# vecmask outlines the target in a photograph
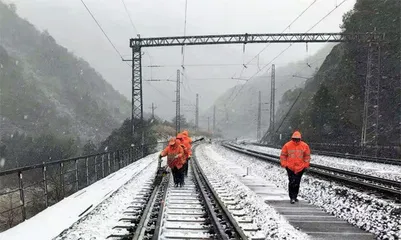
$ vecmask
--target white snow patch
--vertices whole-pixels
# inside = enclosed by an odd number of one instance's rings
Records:
[[[62,232],[67,229],[73,224],[82,218],[86,216],[100,204],[118,190],[122,186],[131,180],[136,179],[137,175],[150,165],[155,162],[157,154],[152,154],[135,162],[75,193],[56,204],[44,210],[28,220],[4,232],[0,233],[0,239],[15,240],[23,240],[27,239],[38,240],[44,240],[56,238]],[[96,225],[92,229],[100,230]]]
[[[152,163],[141,170],[141,172],[122,187],[111,197],[106,200],[84,218],[75,223],[72,227],[60,234],[55,240],[59,240],[94,239],[106,239],[109,235],[113,233],[113,227],[119,225],[119,219],[127,216],[123,214],[131,204],[136,195],[141,191],[143,185],[155,175],[157,164],[155,160]]]
[[[217,179],[225,184],[231,190],[233,195],[237,196],[236,201],[240,202],[247,215],[251,216],[264,233],[267,239],[309,239],[307,235],[297,230],[285,220],[286,219],[276,212],[275,209],[264,203],[263,199],[241,182],[237,177],[246,174],[246,168],[237,166],[233,161],[227,160],[230,159],[222,156],[208,145],[202,144],[197,149],[195,154],[202,168],[208,177]]]
[[[345,187],[335,182],[318,179],[310,176],[306,175],[302,179],[300,191],[300,196],[312,204],[322,208],[323,210],[347,221],[365,230],[375,234],[378,239],[401,239],[401,205],[395,203],[394,201],[381,199],[373,195],[371,196],[365,193]],[[218,145],[213,145],[213,149],[227,159],[230,159],[240,166],[249,167],[253,173],[275,184],[280,187],[287,189],[288,184],[286,172],[277,165],[252,157],[247,156],[227,149]]]

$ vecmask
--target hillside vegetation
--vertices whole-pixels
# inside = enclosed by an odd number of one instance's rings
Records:
[[[314,77],[308,80],[304,87],[285,93],[280,105],[280,117],[275,126],[281,125],[283,117],[300,93],[299,99],[278,132],[283,134],[287,138],[293,129],[301,129],[306,140],[313,142],[359,144],[361,137],[362,122],[367,65],[367,58],[368,44],[344,43],[336,46],[329,55]],[[393,0],[358,0],[353,10],[344,15],[342,28],[345,33],[357,33],[372,32],[385,33],[385,41],[380,43],[381,51],[381,72],[379,108],[379,133],[378,144],[384,146],[399,146],[401,129],[401,92],[400,69],[401,62],[400,21],[401,1]]]
[[[40,32],[31,24],[17,15],[14,5],[7,6],[0,1],[0,121],[0,134],[4,137],[17,131],[34,135],[50,131],[58,135],[66,135],[99,142],[107,137],[114,128],[118,128],[121,124],[130,114],[130,103],[109,84],[84,60],[79,58],[57,43],[47,31]]]
[[[234,138],[241,137],[256,138],[258,99],[258,92],[261,91],[262,104],[262,130],[265,131],[269,128],[269,107],[271,87],[271,74],[268,72],[263,75],[251,80],[244,85],[238,85],[228,90],[215,102],[216,108],[216,126],[219,132],[226,137]],[[328,44],[326,46],[310,57],[301,61],[295,62],[282,66],[276,66],[276,106],[278,106],[280,100],[284,93],[288,90],[303,86],[306,80],[298,77],[304,77],[311,76],[315,73],[331,50],[335,44]],[[208,116],[213,116],[213,105],[204,113],[202,119],[207,119]],[[203,121],[202,125],[207,127],[207,121]]]

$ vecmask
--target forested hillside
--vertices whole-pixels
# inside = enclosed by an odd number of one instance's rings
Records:
[[[251,80],[244,85],[238,85],[228,90],[215,102],[216,108],[216,126],[220,133],[227,137],[243,137],[256,138],[258,99],[258,92],[261,91],[262,104],[262,130],[267,130],[269,126],[269,107],[271,87],[271,77],[269,71],[266,74]],[[290,89],[303,86],[306,80],[304,77],[311,76],[315,73],[335,44],[328,44],[315,54],[306,59],[297,62],[293,62],[283,66],[276,66],[276,106],[278,106],[280,100],[284,93]],[[213,116],[213,105],[203,115],[203,126],[207,126],[207,117]]]
[[[279,118],[276,126],[283,124],[278,132],[287,136],[295,129],[301,129],[306,140],[313,142],[359,144],[361,137],[362,121],[364,102],[364,96],[367,68],[367,57],[368,45],[357,43],[344,43],[336,46],[332,51],[314,77],[308,80],[304,87],[286,93],[281,102],[279,110]],[[384,146],[396,146],[400,144],[401,102],[401,91],[400,68],[401,63],[400,20],[401,3],[397,0],[358,0],[353,10],[344,15],[342,28],[345,33],[361,33],[370,32],[385,33],[385,41],[380,43],[381,51],[381,71],[379,109],[379,133],[378,144]],[[289,113],[287,120],[283,122],[283,117],[298,96],[300,96],[294,107]]]
[[[65,48],[57,44],[47,31],[40,32],[29,22],[18,17],[14,4],[9,6],[0,2],[0,119],[0,133],[3,137],[8,136],[16,131],[35,135],[45,132],[51,132],[57,135],[64,135],[78,137],[85,141],[89,139],[95,142],[101,142],[130,115],[130,102],[115,90],[84,60],[79,58]]]

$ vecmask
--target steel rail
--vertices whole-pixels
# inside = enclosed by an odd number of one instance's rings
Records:
[[[201,174],[198,165],[193,163],[195,161],[190,161],[191,163],[191,168],[193,169],[193,173],[195,177],[195,181],[198,187],[201,196],[204,201],[205,205],[205,208],[209,216],[211,217],[213,225],[219,238],[220,239],[227,240],[229,239],[226,233],[225,232],[224,228],[217,217],[213,207],[210,201],[204,188],[205,187],[207,187],[209,192],[211,192],[211,189],[206,186],[208,185],[202,183],[200,178],[202,177],[202,179],[206,182],[204,176],[200,176]]]
[[[362,174],[354,172],[336,168],[324,166],[318,164],[310,163],[310,166],[319,169],[346,175],[349,176],[361,178],[368,181],[373,181],[386,185],[391,185],[397,187],[401,187],[401,182],[396,181],[388,179]],[[245,150],[251,152],[258,154],[264,155],[269,157],[278,158],[279,160],[279,156],[274,155],[257,151],[248,149]]]
[[[149,219],[150,215],[154,205],[157,193],[161,190],[161,178],[167,177],[169,180],[169,176],[164,176],[160,178],[160,176],[156,176],[154,180],[153,185],[154,188],[151,195],[148,200],[146,204],[146,206],[140,217],[140,220],[138,224],[133,237],[132,236],[132,240],[138,240],[142,239],[143,235],[142,234],[146,229],[146,225],[145,225]],[[166,189],[168,185],[167,183],[166,187]]]
[[[359,161],[365,161],[369,162],[382,163],[396,165],[401,166],[401,159],[390,158],[380,157],[376,157],[364,155],[351,154],[335,152],[316,150],[312,149],[313,153],[318,155],[327,156],[337,157],[342,158]],[[256,143],[246,143],[244,144],[249,144],[257,146],[275,148],[277,148],[277,146],[268,145],[264,144]]]
[[[311,167],[308,172],[339,181],[356,186],[363,187],[393,196],[395,196],[401,200],[401,182],[376,177],[358,173],[348,171],[316,164],[311,164]],[[279,156],[274,155],[251,150],[234,145],[225,143],[222,145],[227,148],[244,154],[249,155],[278,164],[280,164]],[[389,185],[395,188],[383,186],[382,185]],[[375,183],[365,182],[365,181],[370,181]],[[359,178],[360,180],[354,179]],[[379,185],[376,183],[383,184]],[[337,174],[342,174],[342,176]]]
[[[196,169],[201,177],[202,177],[206,184],[207,185],[205,185],[210,193],[212,193],[213,197],[221,210],[223,211],[226,218],[231,226],[234,228],[235,234],[240,239],[248,239],[248,238],[243,231],[224,204],[218,196],[217,192],[214,190],[211,184],[208,180],[205,173],[204,172],[200,167],[196,157],[194,153],[192,160],[193,160],[193,164],[194,170]],[[196,146],[194,150],[195,152],[196,148]]]
[[[167,183],[165,186],[165,187],[162,200],[158,214],[158,216],[155,228],[154,234],[152,238],[152,240],[158,240],[159,238],[162,224],[164,211],[165,209],[165,205],[167,194],[168,184],[169,186],[168,181]],[[169,181],[170,176],[167,174],[168,180]],[[165,166],[163,170],[164,171],[165,171],[167,167]]]
[[[329,156],[342,158],[360,161],[374,162],[378,163],[382,163],[396,165],[401,166],[401,158],[400,160],[392,158],[387,158],[377,157],[362,155],[350,154],[334,152],[317,150],[313,150],[316,154],[325,156]]]

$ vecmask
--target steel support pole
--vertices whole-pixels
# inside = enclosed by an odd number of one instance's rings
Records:
[[[104,166],[104,155],[102,155],[101,160],[102,173],[102,177],[103,179],[105,175]]]
[[[216,132],[216,107],[214,104],[213,111],[213,134],[217,133]]]
[[[180,71],[181,70],[177,69],[177,73],[176,88],[176,134],[177,134],[181,131],[180,126],[181,121],[180,116]]]
[[[143,118],[143,106],[142,71],[142,66],[141,62],[142,58],[141,45],[141,38],[135,39],[133,46],[131,44],[132,50],[132,58],[133,56],[132,63],[132,114],[131,118],[132,132],[132,136],[133,142],[135,138],[134,136],[138,134],[140,140],[141,148],[141,153],[143,157],[144,151],[144,143],[145,141],[143,127],[144,127]]]
[[[78,170],[78,160],[75,160],[75,175],[76,191],[80,190],[79,189],[79,185]]]
[[[196,106],[195,121],[195,130],[198,131],[199,129],[199,96],[200,95],[196,94]]]
[[[64,165],[61,161],[60,166],[60,185],[63,196],[64,199],[65,196],[65,190],[64,183],[65,185],[64,180]]]
[[[26,208],[24,192],[23,181],[23,176],[21,171],[18,172],[19,184],[19,190],[20,196],[21,208],[22,218],[24,222],[26,219]]]
[[[89,160],[88,156],[85,160],[86,174],[86,186],[89,186]]]
[[[379,124],[379,120],[380,116],[379,111],[380,96],[381,62],[381,51],[379,43],[370,43],[367,50],[368,51],[367,68],[365,87],[363,118],[361,137],[361,150],[362,154],[366,154],[366,147],[369,145],[375,148],[374,153],[376,156],[378,150]]]
[[[261,91],[259,91],[258,104],[258,109],[257,126],[257,141],[259,141],[261,137],[261,105],[262,107],[261,100]]]
[[[98,179],[97,164],[97,156],[95,156],[94,159],[94,167],[95,179],[95,183]]]
[[[48,195],[47,178],[47,167],[44,165],[42,169],[43,176],[43,180],[45,200],[45,206],[48,207]],[[44,161],[43,164],[45,164]]]
[[[274,127],[275,121],[275,64],[272,64],[271,73],[271,91],[270,108],[270,124],[269,128],[271,129],[271,134],[274,134],[275,125]]]
[[[111,164],[110,157],[110,153],[108,153],[107,157],[108,155],[107,159],[108,157],[108,175],[112,174],[111,173]]]

